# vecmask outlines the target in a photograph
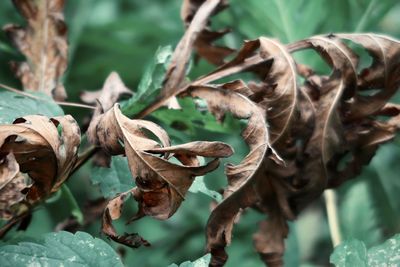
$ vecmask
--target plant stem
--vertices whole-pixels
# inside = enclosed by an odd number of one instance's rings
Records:
[[[339,222],[338,210],[337,207],[336,192],[332,189],[327,189],[324,193],[325,204],[326,208],[330,233],[333,247],[335,247],[341,243],[342,239]]]

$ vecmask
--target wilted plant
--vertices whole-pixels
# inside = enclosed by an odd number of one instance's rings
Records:
[[[299,213],[327,189],[338,187],[344,182],[357,176],[364,165],[368,164],[380,145],[393,139],[400,126],[400,106],[389,102],[400,86],[400,43],[391,37],[374,34],[332,34],[315,36],[289,44],[282,44],[279,40],[263,37],[245,42],[238,51],[213,44],[229,30],[214,31],[210,27],[210,17],[227,7],[227,2],[222,0],[184,0],[181,15],[187,30],[171,55],[160,52],[160,63],[166,66],[166,73],[158,87],[148,95],[138,92],[127,101],[116,104],[123,94],[132,94],[115,72],[111,74],[100,91],[82,94],[82,101],[96,106],[85,136],[92,145],[79,156],[80,132],[78,125],[70,115],[50,118],[34,114],[15,120],[13,124],[0,125],[0,216],[10,221],[1,230],[2,235],[29,215],[34,208],[57,191],[70,175],[92,156],[105,165],[109,165],[111,155],[121,155],[127,158],[136,186],[112,198],[105,207],[102,220],[102,231],[113,240],[131,247],[146,246],[150,243],[137,234],[118,234],[111,222],[120,218],[125,200],[131,195],[138,204],[138,211],[129,222],[148,216],[165,221],[178,210],[196,176],[201,176],[216,169],[220,158],[231,156],[234,152],[229,145],[221,142],[197,141],[172,146],[167,132],[155,123],[145,119],[149,114],[164,106],[181,109],[175,98],[187,97],[202,101],[217,120],[222,122],[228,114],[248,123],[241,134],[250,149],[247,155],[238,165],[228,164],[225,169],[228,185],[223,191],[223,200],[212,209],[206,228],[207,249],[211,254],[210,266],[223,266],[228,258],[225,248],[231,241],[233,225],[240,222],[239,216],[245,209],[252,208],[266,215],[254,237],[254,245],[266,265],[271,266],[283,266],[284,241],[288,234],[288,221],[295,220]],[[4,27],[14,44],[26,56],[27,62],[12,65],[26,92],[20,92],[38,99],[31,91],[43,92],[57,100],[65,100],[66,94],[60,78],[67,67],[66,27],[62,17],[63,0],[44,1],[14,0],[14,4],[27,21],[27,28],[11,25]],[[292,54],[306,49],[315,51],[331,68],[330,75],[322,75],[308,66],[298,63]],[[190,59],[193,53],[217,66],[215,70],[191,81],[186,78]],[[360,69],[359,56],[349,43],[359,44],[370,56],[373,62],[368,66]],[[217,83],[243,71],[252,74],[250,79]],[[210,162],[202,164],[198,157],[215,158]]]

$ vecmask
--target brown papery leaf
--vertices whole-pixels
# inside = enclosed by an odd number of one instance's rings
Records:
[[[194,44],[195,49],[199,56],[204,58],[209,62],[216,65],[220,65],[224,63],[224,58],[234,52],[234,50],[226,47],[214,45],[213,42],[219,39],[229,32],[229,30],[213,31],[207,28],[201,31]],[[187,29],[189,27],[196,13],[200,7],[207,0],[184,0],[182,5],[181,12],[181,17]],[[227,0],[222,0],[213,15],[214,15],[222,10],[227,7]],[[210,24],[209,20],[207,24]]]
[[[273,144],[281,139],[291,125],[293,120],[298,112],[297,107],[298,90],[296,82],[296,66],[292,57],[283,45],[276,41],[275,40],[262,37],[260,40],[260,54],[264,59],[273,57],[273,62],[266,77],[261,85],[263,90],[263,98],[260,104],[267,109],[267,119],[270,129],[271,143]]]
[[[185,1],[182,10],[182,16],[185,20],[189,18],[190,23],[185,33],[174,50],[164,80],[162,89],[158,97],[153,104],[146,108],[138,114],[138,117],[143,117],[151,113],[151,112],[164,105],[168,102],[170,98],[184,92],[187,88],[184,81],[188,65],[196,42],[201,34],[206,28],[209,18],[222,4],[225,0],[203,0],[199,1]],[[190,17],[191,12],[195,12],[193,18]]]
[[[15,6],[27,22],[26,29],[16,25],[6,25],[4,29],[17,48],[23,53],[28,61],[14,65],[16,74],[21,81],[25,90],[39,91],[43,92],[57,100],[64,100],[66,97],[66,92],[60,80],[67,67],[67,55],[68,51],[67,38],[67,28],[64,22],[63,10],[64,4],[64,0],[40,0],[36,1],[28,0],[12,0]]]
[[[224,199],[212,212],[209,219],[207,227],[207,247],[212,255],[211,266],[219,266],[224,264],[227,259],[227,255],[224,249],[225,246],[230,243],[233,224],[236,217],[242,209],[249,207],[259,201],[258,196],[254,189],[254,185],[253,180],[266,154],[269,144],[269,139],[264,116],[262,109],[258,107],[244,96],[234,92],[214,87],[199,86],[190,89],[189,93],[192,97],[206,99],[209,110],[215,115],[217,119],[222,120],[226,112],[232,113],[234,117],[242,119],[248,119],[248,125],[242,134],[246,142],[250,148],[250,152],[242,161],[239,165],[227,165],[226,170],[228,181],[228,187],[224,192]]]
[[[179,207],[186,193],[193,182],[195,177],[203,175],[217,168],[219,163],[217,158],[203,166],[199,165],[197,156],[220,158],[230,156],[233,152],[231,147],[221,142],[194,142],[170,147],[169,138],[165,131],[157,125],[151,122],[142,120],[131,120],[122,114],[117,104],[114,107],[99,118],[96,126],[89,127],[88,137],[93,142],[102,147],[111,154],[125,154],[128,160],[129,166],[137,186],[130,191],[139,205],[139,211],[133,220],[147,215],[162,220],[166,219],[173,215]],[[129,236],[118,236],[112,229],[111,221],[119,218],[123,202],[120,195],[110,202],[106,209],[103,222],[103,228],[110,237],[117,241],[127,241],[126,245],[136,247]],[[170,154],[184,165],[179,165],[168,161]],[[158,138],[160,143],[149,138],[144,130],[148,131]],[[159,158],[158,154],[164,156]]]
[[[14,155],[11,153],[5,157],[0,160],[0,218],[8,220],[15,216],[14,212],[15,212],[12,208],[14,205],[20,202],[25,198],[21,191],[27,187],[24,177],[20,174],[19,170],[19,166],[15,159]]]
[[[365,48],[373,59],[372,65],[362,70],[359,76],[358,86],[358,90],[361,91],[375,90],[379,89],[379,92],[374,92],[369,95],[361,94],[355,95],[350,108],[346,115],[346,119],[353,120],[367,116],[376,112],[384,106],[397,91],[400,84],[400,42],[392,38],[386,36],[373,34],[337,34],[338,37],[350,40],[357,43]]]
[[[174,94],[182,85],[185,76],[188,63],[193,50],[194,45],[199,36],[206,26],[209,18],[221,4],[223,0],[205,0],[198,9],[190,23],[184,35],[181,39],[174,51],[167,71],[164,85],[161,92],[160,98],[168,98],[174,95]]]
[[[52,193],[58,190],[61,185],[68,177],[76,161],[78,148],[80,141],[80,130],[75,120],[69,115],[50,119],[43,116],[34,115],[16,119],[12,125],[0,125],[0,160],[2,163],[2,178],[4,183],[2,189],[2,194],[7,189],[15,191],[6,193],[17,195],[21,206],[32,206],[43,200]],[[20,214],[22,210],[17,210],[15,216]],[[23,193],[23,199],[19,197]]]
[[[102,89],[97,91],[83,91],[80,97],[83,102],[90,104],[95,104],[99,103],[101,107],[100,108],[103,112],[111,109],[121,96],[126,95],[132,95],[132,91],[128,88],[125,85],[120,77],[117,72],[112,72],[107,78],[104,84]]]
[[[317,36],[294,44],[294,46],[298,45],[304,48],[310,48],[314,49],[325,59],[327,63],[333,67],[333,71],[329,78],[323,80],[320,86],[319,97],[318,101],[314,103],[316,114],[315,130],[304,153],[310,158],[309,163],[309,172],[315,174],[314,188],[317,192],[317,186],[322,190],[325,188],[328,177],[326,166],[335,153],[340,153],[345,145],[341,120],[341,114],[339,110],[342,104],[342,100],[346,100],[354,96],[357,83],[357,73],[356,68],[358,61],[358,57],[345,45],[335,37],[331,36],[326,37],[322,36]],[[312,82],[312,77],[308,79]]]

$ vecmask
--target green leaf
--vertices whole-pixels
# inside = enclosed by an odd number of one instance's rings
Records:
[[[195,193],[202,193],[209,196],[218,202],[221,202],[222,200],[222,195],[219,193],[215,191],[208,189],[204,181],[204,176],[199,176],[201,177],[196,177],[193,183],[189,189],[190,192]]]
[[[368,250],[368,266],[400,266],[400,234],[398,234],[393,237],[382,244],[374,247]]]
[[[44,235],[43,241],[37,243],[29,242],[21,242],[17,245],[6,245],[1,247],[0,252],[0,258],[1,266],[6,267],[39,266],[105,266],[123,266],[120,259],[117,254],[107,243],[84,232],[78,232],[74,234],[64,231],[56,233],[50,233]]]
[[[334,264],[339,267],[350,266],[357,266],[361,267],[366,266],[367,260],[367,250],[363,242],[353,239],[355,240],[350,240],[343,243],[336,247],[333,253],[330,258],[330,262]]]
[[[210,260],[211,256],[210,254],[206,254],[206,255],[194,261],[195,262],[187,261],[180,264],[181,265],[173,264],[169,265],[168,267],[208,267]]]
[[[339,215],[343,237],[345,239],[349,239],[354,238],[363,241],[367,246],[376,245],[381,241],[381,233],[379,228],[377,211],[380,206],[376,206],[372,199],[372,195],[369,189],[368,184],[365,180],[360,178],[360,180],[354,180],[344,195],[339,208]]]
[[[201,105],[206,104],[198,99],[194,100],[190,98],[179,99],[179,103],[182,109],[178,110],[172,109],[161,109],[156,111],[151,114],[152,118],[156,119],[160,124],[164,124],[181,131],[186,131],[190,134],[195,134],[198,129],[202,129],[213,132],[222,133],[240,132],[244,128],[237,119],[233,118],[233,116],[229,114],[225,116],[223,123],[218,122],[214,116],[208,111],[207,107]]]
[[[153,61],[147,68],[140,82],[136,92],[134,96],[122,104],[122,110],[124,114],[128,116],[132,116],[140,112],[144,108],[154,101],[160,92],[172,52],[171,46],[165,46],[158,49],[154,57]]]
[[[333,253],[330,258],[330,262],[338,267],[367,266],[398,266],[400,263],[400,234],[398,234],[393,237],[382,244],[378,246],[371,248],[367,251],[366,247],[364,243],[355,239],[343,242],[343,243],[336,247]]]
[[[35,99],[26,97],[15,93],[6,91],[2,91],[0,94],[0,124],[12,123],[16,118],[28,115],[44,115],[50,117],[56,116],[60,116],[64,114],[62,109],[48,96],[42,93],[36,92],[30,92],[28,93],[40,99]]]
[[[131,189],[135,186],[134,181],[130,172],[127,160],[125,157],[119,156],[114,156],[111,161],[110,168],[94,167],[92,171],[91,178],[93,184],[99,184],[101,192],[105,198],[110,198],[114,197],[118,194],[127,191]]]

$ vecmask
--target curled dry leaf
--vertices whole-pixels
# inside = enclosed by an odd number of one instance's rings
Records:
[[[145,216],[150,216],[163,220],[168,218],[175,213],[196,176],[201,176],[217,168],[219,164],[218,158],[201,167],[196,156],[220,158],[230,156],[233,152],[231,147],[221,142],[193,142],[181,145],[171,146],[167,133],[157,125],[151,122],[142,120],[131,120],[122,114],[117,104],[102,116],[89,127],[88,136],[91,142],[95,143],[111,154],[125,154],[128,160],[129,166],[137,186],[130,191],[111,200],[107,206],[103,218],[103,231],[111,238],[132,247],[148,244],[136,235],[117,235],[110,221],[119,219],[125,196],[130,192],[139,204],[139,210],[132,220]],[[182,165],[176,164],[169,161],[169,157],[175,157]],[[159,142],[152,140],[146,132],[149,132],[158,138]]]
[[[227,257],[224,247],[230,243],[232,228],[236,217],[241,210],[251,206],[256,203],[259,199],[254,187],[253,181],[259,168],[263,161],[269,146],[269,139],[264,116],[262,110],[245,97],[237,93],[223,89],[212,87],[201,86],[190,88],[189,94],[193,97],[197,97],[206,100],[210,111],[215,115],[217,119],[222,120],[226,112],[232,113],[234,117],[242,119],[248,119],[248,125],[242,134],[246,142],[250,148],[250,152],[242,162],[238,165],[227,165],[226,170],[228,181],[228,187],[224,192],[224,199],[212,212],[207,225],[207,247],[212,255],[210,266],[217,266],[222,265],[226,261]]]
[[[207,37],[207,31],[206,27],[210,17],[216,12],[226,5],[224,0],[198,0],[200,1],[185,0],[183,5],[181,14],[182,18],[185,22],[189,23],[185,32],[175,49],[171,57],[170,63],[168,67],[160,94],[156,100],[150,105],[139,113],[137,117],[143,117],[160,107],[167,104],[170,98],[184,92],[187,88],[187,84],[185,84],[185,77],[188,65],[194,48],[196,47],[197,41],[204,44],[207,40],[214,39],[213,34],[209,34],[210,38],[206,39],[202,38],[202,34]],[[204,55],[208,57],[213,55]]]
[[[1,208],[0,213],[3,219],[8,219],[20,215],[25,212],[32,206],[43,200],[52,193],[58,190],[64,181],[68,178],[69,174],[73,167],[77,157],[77,152],[80,141],[80,130],[75,120],[70,116],[55,117],[50,119],[43,116],[33,115],[17,119],[10,125],[0,125],[0,166]]]
[[[281,266],[284,249],[284,240],[289,232],[286,221],[295,219],[298,213],[319,196],[328,187],[336,186],[348,179],[355,177],[361,171],[361,167],[370,161],[379,145],[393,139],[399,128],[399,107],[395,105],[386,103],[399,87],[398,73],[399,67],[397,54],[399,48],[398,41],[386,37],[367,35],[331,35],[329,36],[317,36],[285,46],[274,40],[263,38],[246,42],[233,60],[221,66],[213,72],[193,82],[190,93],[194,97],[202,97],[207,100],[211,111],[219,118],[223,118],[223,113],[228,111],[239,117],[232,109],[233,102],[226,90],[234,94],[242,94],[257,104],[259,110],[256,114],[265,114],[267,118],[258,118],[258,127],[265,127],[265,119],[268,123],[272,146],[283,160],[284,164],[274,160],[274,156],[264,152],[263,156],[254,152],[250,143],[250,153],[238,167],[226,167],[229,185],[225,192],[223,201],[213,210],[207,226],[208,248],[212,254],[211,266],[222,266],[227,258],[224,248],[230,241],[233,222],[240,210],[250,206],[268,215],[267,219],[260,223],[260,230],[254,237],[256,249],[265,263],[274,266]],[[315,49],[332,68],[331,76],[320,76],[304,65],[297,65],[290,53],[303,49]],[[261,78],[261,83],[250,83],[248,87],[238,81],[227,83],[218,88],[213,88],[200,85],[243,71],[251,71]],[[359,62],[358,57],[340,38],[345,38],[363,45],[373,58],[373,63],[359,74],[357,70]],[[305,78],[304,86],[296,86],[297,69]],[[343,168],[339,168],[339,164],[349,153],[351,159]],[[246,134],[246,142],[263,135]],[[378,119],[378,115],[392,117],[388,120]],[[366,94],[373,89],[379,89],[377,94]],[[244,106],[236,103],[235,108]],[[390,59],[384,56],[390,54]],[[228,104],[225,99],[230,99]]]
[[[202,57],[212,64],[219,65],[223,64],[224,58],[234,52],[234,50],[229,48],[216,45],[212,44],[214,42],[222,37],[230,31],[228,30],[213,31],[205,27],[200,33],[195,41],[194,46],[199,56]],[[196,13],[199,10],[200,6],[206,2],[212,2],[205,0],[184,0],[182,5],[181,12],[181,17],[186,27],[189,28],[193,20]],[[228,6],[227,1],[223,0],[218,2],[220,2],[217,8],[213,13],[216,14]]]
[[[24,89],[43,92],[57,100],[64,100],[66,97],[66,92],[60,80],[67,67],[67,55],[68,51],[67,38],[67,28],[64,22],[63,12],[64,0],[56,0],[48,1],[42,0],[38,1],[22,0],[12,0],[15,6],[27,22],[26,29],[16,25],[6,25],[4,29],[14,44],[23,54],[27,60],[26,62],[13,64],[16,74],[21,81]]]
[[[120,77],[117,72],[112,72],[107,78],[104,84],[102,89],[97,91],[83,91],[80,97],[83,102],[90,104],[100,104],[102,108],[98,111],[106,111],[113,107],[113,106],[118,100],[121,96],[126,95],[132,95],[132,91],[128,88],[125,85]]]

